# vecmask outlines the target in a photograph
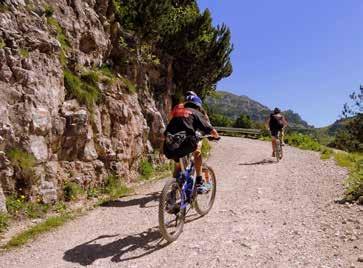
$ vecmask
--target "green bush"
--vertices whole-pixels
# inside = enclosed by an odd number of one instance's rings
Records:
[[[52,17],[54,13],[54,9],[50,4],[49,6],[48,4],[44,6],[44,13],[47,18]]]
[[[308,150],[319,151],[321,150],[321,146],[317,141],[313,139],[309,136],[299,133],[294,133],[287,135],[285,138],[285,142],[290,145],[293,146],[297,147],[301,149]]]
[[[0,234],[4,232],[8,228],[9,224],[10,216],[6,213],[1,213],[0,211]]]
[[[105,184],[103,188],[103,193],[107,194],[112,199],[119,198],[128,194],[131,192],[131,189],[129,188],[124,184],[121,181],[117,176],[111,175],[107,177]]]
[[[68,60],[66,54],[67,54],[67,50],[71,47],[71,45],[69,41],[66,36],[65,37],[64,31],[58,22],[55,18],[50,16],[51,17],[47,17],[47,23],[56,30],[57,35],[56,37],[59,42],[61,46],[60,58],[60,62],[63,67],[66,67],[68,63]]]
[[[348,168],[350,172],[349,176],[345,182],[346,190],[346,201],[352,201],[357,200],[361,196],[363,196],[363,155],[357,153],[353,154],[343,153],[335,153],[335,159],[338,165]]]
[[[93,105],[99,101],[101,94],[100,90],[97,85],[99,78],[96,73],[91,71],[83,73],[81,76],[81,78],[74,74],[68,70],[64,70],[64,83],[69,95],[76,98],[80,103],[86,105],[90,109],[92,109]]]
[[[3,49],[6,45],[4,40],[2,40],[4,39],[0,37],[0,49]]]
[[[144,179],[148,179],[152,177],[154,173],[154,169],[152,164],[148,161],[143,159],[142,161],[141,159],[139,171],[142,176]]]
[[[322,146],[321,153],[321,158],[322,160],[326,160],[331,158],[333,156],[334,152],[332,149],[328,148],[329,147]]]
[[[136,93],[137,89],[136,85],[131,81],[128,79],[124,77],[120,79],[123,81],[127,88],[129,92],[129,93],[133,94]]]
[[[203,139],[202,143],[201,154],[202,152],[202,157],[207,158],[209,155],[211,148],[211,146],[208,140],[207,139]]]
[[[65,201],[69,201],[76,200],[80,197],[80,195],[84,194],[84,191],[80,185],[74,182],[66,182],[63,188],[63,192]]]
[[[8,249],[10,248],[17,247],[25,244],[30,240],[35,238],[41,234],[45,232],[47,232],[62,225],[66,222],[73,218],[73,216],[69,214],[62,214],[62,215],[50,217],[43,222],[34,226],[29,229],[22,232],[11,239],[11,240],[3,247]]]
[[[45,204],[42,204],[38,202],[30,202],[26,200],[25,196],[22,195],[18,197],[14,195],[6,197],[6,205],[8,213],[12,216],[18,218],[25,218],[25,217],[33,219],[35,218],[39,218],[43,217],[47,213],[49,209],[49,205]]]
[[[21,170],[24,176],[32,177],[33,173],[33,167],[35,166],[36,162],[36,161],[35,157],[31,154],[27,152],[17,148],[13,148],[15,149],[12,149],[7,152],[7,156],[14,167],[15,167]]]
[[[20,48],[19,50],[19,54],[21,58],[28,58],[29,56],[29,51],[25,48]]]

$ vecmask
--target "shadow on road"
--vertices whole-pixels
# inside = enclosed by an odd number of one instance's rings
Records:
[[[247,163],[240,163],[239,165],[258,165],[273,164],[277,162],[269,159],[263,159],[263,160],[255,162]]]
[[[157,206],[158,205],[151,206],[147,206],[148,202],[158,201],[160,193],[161,192],[154,192],[149,194],[141,196],[140,198],[135,198],[128,200],[120,200],[110,201],[106,202],[101,205],[103,207],[121,207],[138,206],[141,208],[148,208]]]
[[[93,264],[96,260],[111,257],[111,261],[116,263],[141,258],[161,249],[167,246],[169,244],[161,237],[158,227],[154,227],[140,233],[129,235],[120,239],[102,245],[102,240],[118,237],[120,235],[103,235],[75,247],[65,252],[63,258],[66,261],[79,264],[83,266],[87,266]],[[197,220],[201,218],[198,214],[194,213],[186,216],[185,223],[189,223]],[[124,255],[135,251],[139,251],[141,252],[133,256],[123,258]]]
[[[125,237],[106,244],[101,244],[102,239],[117,237],[119,235],[110,235],[100,236],[83,244],[77,246],[65,252],[63,258],[66,261],[74,263],[78,263],[83,266],[91,265],[95,260],[111,257],[111,262],[120,262],[140,258],[150,254],[162,248],[168,244],[161,244],[162,240],[161,236],[157,228],[151,228],[146,231],[133,235],[129,235]],[[137,250],[139,249],[143,249],[142,253],[132,257],[122,258],[124,254],[126,254]]]

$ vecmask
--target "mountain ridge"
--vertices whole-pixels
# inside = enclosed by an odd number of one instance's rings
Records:
[[[245,114],[249,116],[253,120],[259,122],[264,122],[269,115],[272,111],[269,107],[245,95],[237,95],[227,91],[222,90],[214,92],[216,93],[212,96],[208,96],[205,100],[207,106],[210,113],[220,114],[229,118],[233,120],[237,119],[241,114]],[[288,120],[291,127],[300,128],[314,128],[310,125],[304,120],[303,120],[299,114],[290,109],[283,112]]]

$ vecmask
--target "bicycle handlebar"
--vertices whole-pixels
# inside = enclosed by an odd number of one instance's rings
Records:
[[[218,141],[222,138],[221,137],[215,138],[214,136],[210,135],[202,135],[204,136],[199,136],[200,139],[204,139],[205,138],[211,141]]]

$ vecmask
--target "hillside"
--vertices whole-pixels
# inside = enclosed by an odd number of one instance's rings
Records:
[[[264,105],[243,95],[239,96],[229,92],[222,91],[218,91],[214,96],[207,97],[205,101],[210,112],[210,113],[221,114],[225,116],[234,120],[240,116],[241,114],[245,114],[250,116],[253,121],[263,122],[266,118],[271,113],[271,109]],[[289,122],[290,126],[300,128],[311,128],[308,123],[302,119],[300,115],[291,110],[286,110],[284,113]]]

